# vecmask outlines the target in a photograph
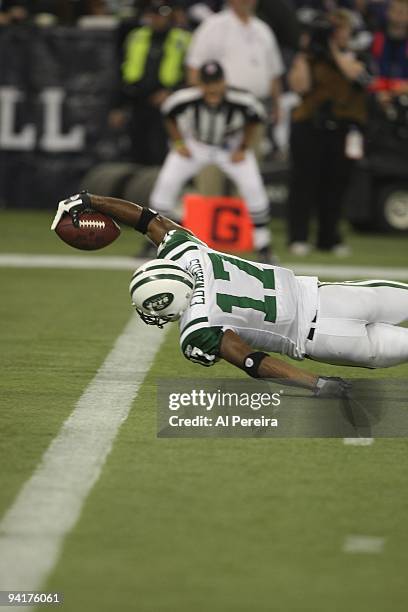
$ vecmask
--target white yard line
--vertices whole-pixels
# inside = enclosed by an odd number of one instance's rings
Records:
[[[0,523],[0,590],[39,590],[58,560],[65,536],[71,531],[79,518],[84,501],[100,475],[107,457],[121,425],[127,418],[134,399],[166,334],[161,330],[147,326],[134,315],[116,341],[111,351],[93,379],[83,393],[70,416],[63,424],[58,434],[44,454],[36,470],[25,484]]]
[[[341,550],[346,553],[359,554],[378,554],[383,552],[385,542],[385,538],[363,535],[350,535],[346,537]]]
[[[143,263],[146,259],[121,256],[96,256],[91,254],[83,255],[52,255],[18,254],[0,254],[0,267],[31,268],[57,268],[80,269],[123,270],[133,270]],[[323,278],[346,280],[352,278],[402,280],[408,279],[408,268],[382,267],[371,266],[303,264],[291,263],[282,263],[281,266],[291,268],[296,274],[315,275]]]

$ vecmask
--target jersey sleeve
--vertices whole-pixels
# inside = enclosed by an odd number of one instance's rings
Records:
[[[207,367],[214,365],[220,359],[220,346],[223,334],[222,327],[203,327],[190,332],[187,328],[181,335],[180,342],[182,351],[185,357],[191,361]],[[195,327],[194,322],[192,322],[191,326],[192,330]]]
[[[157,254],[158,258],[167,258],[176,261],[182,257],[187,252],[191,250],[199,250],[199,245],[207,246],[192,234],[185,230],[181,229],[168,231],[163,240],[158,247]]]
[[[187,359],[205,366],[209,366],[214,365],[220,356],[220,346],[224,328],[216,326],[210,326],[206,315],[189,321],[180,331],[180,344],[182,352]],[[158,248],[158,257],[169,259],[176,261],[183,257],[185,253],[191,250],[199,251],[200,246],[207,246],[192,234],[185,230],[181,229],[179,230],[172,230],[167,233]]]

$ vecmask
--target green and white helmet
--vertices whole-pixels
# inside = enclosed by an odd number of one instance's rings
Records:
[[[164,259],[154,259],[140,266],[133,275],[129,287],[132,303],[139,315],[145,323],[162,327],[165,323],[179,319],[189,305],[194,288],[194,277],[172,261]]]

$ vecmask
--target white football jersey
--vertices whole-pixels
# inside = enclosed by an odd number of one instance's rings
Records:
[[[312,322],[316,315],[318,299],[317,277],[296,277],[291,270],[250,261],[210,249],[207,245],[185,230],[173,230],[168,232],[158,248],[158,257],[171,259],[195,277],[195,286],[190,305],[180,318],[180,342],[183,353],[188,358],[204,365],[212,365],[217,361],[223,332],[228,329],[232,330],[254,349],[283,354],[296,359],[303,359],[305,355],[305,344]]]

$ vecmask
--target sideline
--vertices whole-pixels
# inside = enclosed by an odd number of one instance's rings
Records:
[[[134,270],[147,260],[146,259],[121,256],[69,255],[13,254],[2,253],[0,257],[0,267],[27,268],[49,268],[117,270]],[[280,266],[289,268],[299,275],[314,275],[322,278],[348,280],[353,278],[370,279],[408,280],[408,268],[366,266],[293,263],[284,263]]]

